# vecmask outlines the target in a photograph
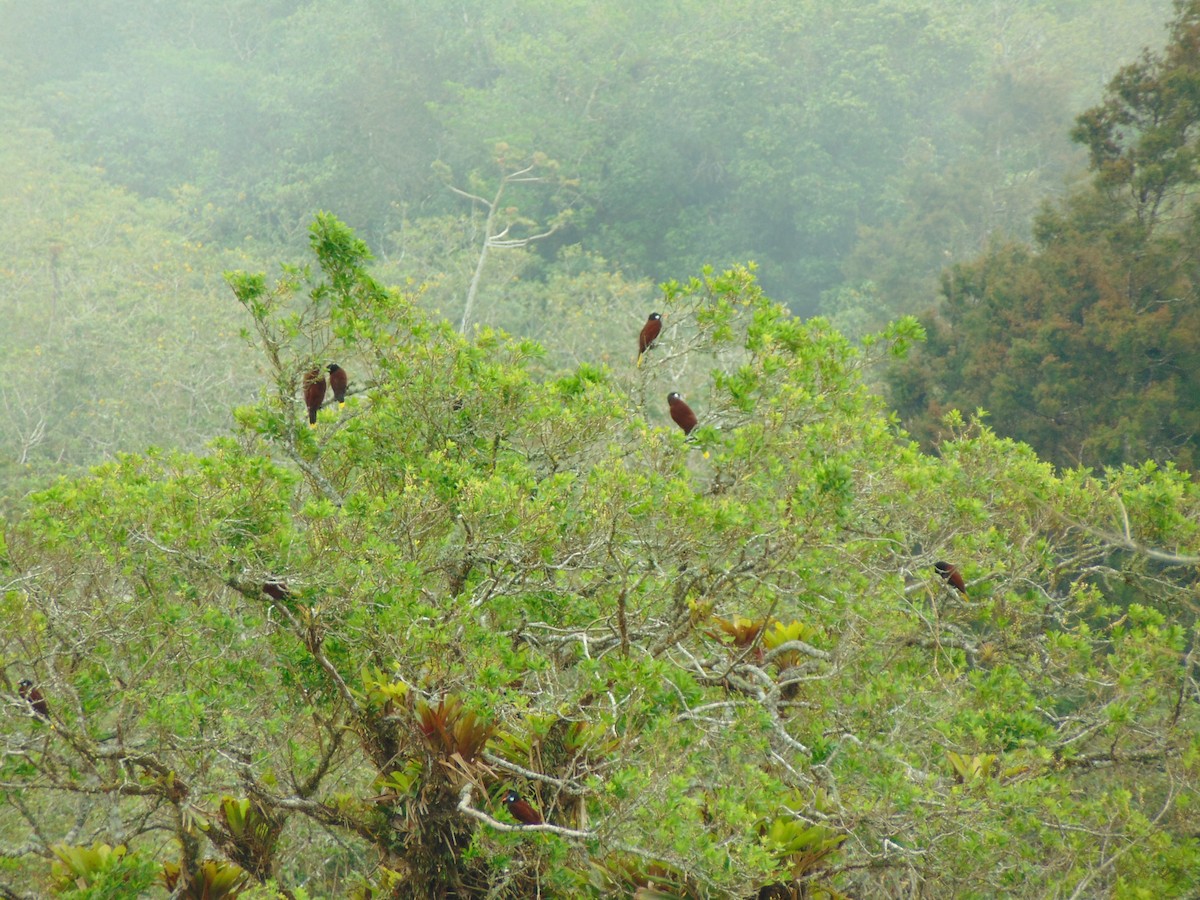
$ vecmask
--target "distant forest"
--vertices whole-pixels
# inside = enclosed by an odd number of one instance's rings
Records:
[[[35,1],[0,5],[0,780],[0,897],[4,900],[551,900],[892,900],[898,898],[1133,899],[1200,896],[1200,296],[1200,0],[890,0],[886,2],[643,0]]]
[[[0,433],[7,479],[46,465],[87,463],[147,443],[193,446],[225,424],[227,406],[251,398],[250,364],[220,271],[293,255],[315,210],[331,210],[367,240],[382,280],[420,285],[423,305],[459,323],[471,292],[471,324],[498,326],[543,342],[551,367],[578,360],[621,360],[661,281],[689,276],[702,266],[754,262],[766,292],[801,315],[821,313],[852,336],[933,304],[946,266],[971,261],[998,239],[1026,239],[1040,203],[1060,198],[1088,161],[1069,134],[1078,113],[1100,100],[1106,82],[1145,47],[1163,45],[1168,0],[1030,2],[910,0],[848,4],[562,2],[223,2],[58,4],[47,1],[6,5],[0,13],[2,302],[16,312],[2,338]]]

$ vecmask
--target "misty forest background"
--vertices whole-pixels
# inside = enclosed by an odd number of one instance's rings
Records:
[[[845,3],[407,0],[27,3],[0,6],[0,479],[5,744],[0,769],[0,896],[704,897],[1181,896],[1199,889],[1200,693],[1195,669],[1200,445],[1200,4],[1178,0],[891,0]],[[302,428],[302,374],[336,360],[352,374],[351,403]],[[514,784],[549,815],[549,831],[515,832],[499,798]],[[702,422],[687,444],[666,415],[666,391],[682,390]],[[636,334],[652,309],[667,316],[661,343],[635,368]],[[932,573],[938,559],[956,559],[968,581],[962,597]],[[27,676],[53,701],[40,716],[16,690]]]
[[[1075,116],[1099,101],[1106,82],[1145,47],[1162,46],[1170,2],[1016,2],[977,3],[733,4],[317,4],[92,4],[64,9],[38,2],[6,6],[2,29],[4,294],[0,428],[6,482],[23,470],[89,463],[150,444],[194,448],[227,425],[229,408],[254,396],[257,374],[220,273],[294,258],[315,210],[332,210],[369,244],[380,280],[425,285],[422,305],[458,323],[482,245],[487,209],[449,190],[453,186],[491,201],[505,176],[539,158],[538,183],[510,186],[492,232],[523,239],[557,229],[542,241],[489,254],[472,319],[543,342],[552,367],[578,361],[621,363],[661,281],[754,260],[766,292],[801,316],[820,312],[853,337],[935,303],[940,274],[952,264],[976,262],[994,241],[1029,239],[1037,209],[1085,176],[1086,153],[1069,139]],[[1016,433],[1000,409],[985,403],[1001,432]],[[1115,461],[1081,453],[1084,464]]]

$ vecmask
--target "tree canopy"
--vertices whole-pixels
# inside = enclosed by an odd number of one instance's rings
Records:
[[[890,311],[908,312],[925,298],[948,250],[959,259],[997,226],[1022,234],[1040,197],[1055,190],[1073,162],[1062,126],[1117,66],[1159,35],[1168,0],[1057,3],[876,0],[837,7],[810,2],[782,6],[762,0],[576,3],[403,0],[228,2],[214,15],[206,3],[99,2],[65,11],[49,0],[33,0],[0,13],[0,76],[12,92],[29,98],[78,157],[142,196],[166,198],[185,183],[212,205],[204,241],[235,248],[250,233],[282,250],[301,235],[315,208],[336,209],[379,251],[403,221],[463,212],[431,167],[440,162],[465,178],[492,170],[492,146],[499,141],[558,160],[577,183],[574,228],[560,235],[644,278],[755,258],[767,285],[796,311],[818,311],[824,290],[879,279]],[[948,188],[964,196],[935,230],[919,223]],[[525,212],[544,219],[547,209],[534,201]]]
[[[1168,465],[1057,473],[1025,447],[961,419],[936,457],[920,452],[861,380],[864,367],[920,336],[909,319],[855,348],[821,319],[799,320],[766,297],[743,267],[662,286],[663,335],[640,367],[585,364],[557,377],[534,376],[539,346],[484,329],[468,340],[371,275],[366,244],[326,213],[310,228],[311,262],[227,276],[264,367],[260,401],[236,410],[237,430],[199,455],[164,451],[124,457],[41,492],[3,534],[5,620],[1,839],[10,897],[32,887],[70,897],[132,896],[164,883],[189,896],[527,897],[532,896],[786,897],[1183,895],[1200,884],[1200,852],[1193,837],[1200,739],[1194,614],[1200,495],[1188,477]],[[352,374],[347,407],[329,403],[309,430],[298,395],[304,372],[333,360]],[[688,439],[665,418],[667,390],[683,390],[701,420]],[[519,827],[502,800],[514,788],[548,823]],[[944,583],[933,564],[948,559],[965,575],[965,596]],[[16,689],[19,678],[42,692],[44,716]]]
[[[151,445],[196,450],[223,425],[224,411],[253,397],[255,361],[235,338],[218,273],[229,268],[262,268],[291,254],[318,208],[335,210],[374,250],[377,278],[414,289],[423,308],[456,323],[496,328],[535,339],[546,349],[537,373],[586,362],[616,362],[628,355],[627,318],[641,319],[663,278],[755,260],[763,288],[796,313],[821,312],[853,339],[928,305],[946,264],[974,258],[992,234],[1025,235],[1035,209],[1085,157],[1065,134],[1073,112],[1095,103],[1109,72],[1159,35],[1168,0],[961,3],[956,0],[889,0],[852,4],[733,2],[461,2],[393,0],[225,2],[215,14],[207,3],[97,0],[81,6],[31,0],[0,7],[0,210],[0,300],[19,313],[0,337],[0,497],[20,496],[46,472],[98,462]],[[511,178],[536,161],[536,181]],[[915,434],[929,432],[905,410]]]
[[[1034,223],[1034,246],[1002,241],[974,261],[954,266],[943,278],[944,301],[925,322],[931,342],[892,376],[894,401],[916,434],[933,439],[944,410],[986,408],[1004,433],[1029,442],[1043,457],[1062,465],[1117,465],[1146,459],[1171,460],[1191,470],[1200,462],[1200,303],[1195,250],[1200,239],[1195,198],[1198,108],[1200,3],[1179,2],[1167,47],[1123,69],[1110,84],[1103,102],[1079,116],[1072,136],[1089,150],[1093,178],[1065,201],[1046,208]]]
[[[194,192],[183,190],[172,202],[147,200],[105,182],[100,171],[71,161],[48,129],[21,125],[28,111],[0,102],[0,163],[6,174],[0,194],[0,236],[5,251],[0,262],[0,303],[6,314],[0,354],[0,496],[5,502],[54,474],[153,444],[197,448],[227,424],[229,406],[254,388],[253,362],[226,305],[215,304],[222,267],[246,264],[247,252],[224,252],[205,244],[193,230],[204,209]]]
[[[1097,103],[1100,83],[1167,7],[1165,0],[967,3],[921,0],[826,4],[390,0],[56,4],[32,0],[0,7],[0,304],[15,312],[0,340],[0,896],[17,898],[632,897],[686,900],[939,896],[1184,897],[1199,892],[1200,682],[1196,647],[1200,512],[1196,467],[1195,181],[1200,0],[1179,0],[1166,47],[1123,68]],[[350,378],[345,406],[328,394],[309,428],[304,389],[336,363]],[[1091,158],[1089,183],[1029,218],[1072,166],[1073,152]],[[636,365],[635,337],[652,310],[663,315],[659,338]],[[699,419],[684,435],[667,410],[678,391]],[[912,319],[945,264],[937,313]],[[872,388],[886,363],[898,415]],[[1071,151],[1060,123],[1086,105]]]

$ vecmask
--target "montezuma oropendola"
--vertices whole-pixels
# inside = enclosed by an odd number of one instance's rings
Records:
[[[964,599],[968,599],[966,589],[965,582],[961,573],[955,565],[942,561],[938,561],[933,564],[935,569],[941,577],[963,596]]]
[[[48,722],[50,718],[48,703],[41,691],[33,684],[32,680],[26,678],[18,682],[18,694],[30,707],[32,714]]]
[[[671,418],[684,432],[688,436],[696,426],[698,421],[695,414],[678,392],[672,392],[667,396]]]
[[[327,387],[325,377],[319,368],[314,368],[307,373],[304,378],[304,399],[307,409],[310,428],[316,427],[318,413],[323,403]]]
[[[262,586],[262,593],[277,601],[283,601],[291,598],[291,594],[289,589],[284,581],[276,579],[271,579],[264,582]]]
[[[640,332],[638,342],[638,353],[636,365],[640,367],[643,355],[657,339],[661,331],[662,325],[662,315],[657,312],[652,312]]]
[[[336,401],[340,407],[345,406],[345,399],[348,386],[348,376],[345,370],[341,368],[337,363],[328,364],[329,378],[329,385],[333,392]]]
[[[515,790],[509,789],[503,800],[509,811],[522,825],[536,825],[543,824],[543,820],[540,814],[528,802],[521,798]]]

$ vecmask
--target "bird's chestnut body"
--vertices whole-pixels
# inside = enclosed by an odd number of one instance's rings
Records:
[[[965,582],[961,573],[953,564],[942,561],[937,561],[934,565],[935,569],[941,577],[965,598],[967,597]]]
[[[543,820],[539,812],[517,794],[515,790],[510,789],[506,794],[503,801],[511,814],[523,825],[536,825],[543,824]]]
[[[308,414],[308,418],[310,427],[316,427],[318,413],[323,403],[327,387],[325,376],[319,368],[314,368],[305,375],[303,385],[304,399]]]
[[[660,313],[652,312],[640,332],[638,342],[638,350],[637,365],[640,366],[643,354],[651,347],[661,332],[662,324],[662,317]]]
[[[345,405],[345,399],[348,386],[348,376],[345,370],[335,363],[328,364],[329,378],[329,386],[332,390],[336,401],[340,407]]]
[[[291,596],[289,588],[285,582],[277,579],[272,579],[265,582],[262,587],[262,592],[274,600],[279,601],[290,599]]]
[[[695,414],[678,392],[672,392],[667,396],[671,418],[684,432],[688,436],[696,426],[698,421]]]
[[[36,687],[30,679],[23,679],[18,684],[18,694],[29,706],[33,714],[42,719],[48,721],[50,717],[48,703],[41,691]]]

